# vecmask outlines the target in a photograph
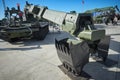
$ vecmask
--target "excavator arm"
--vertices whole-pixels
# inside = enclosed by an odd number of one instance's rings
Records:
[[[32,13],[34,16],[34,18],[41,19],[45,19],[52,22],[57,24],[61,26],[64,32],[65,31],[69,33],[74,36],[81,38],[83,38],[94,41],[97,40],[102,39],[105,35],[105,30],[96,30],[93,24],[92,15],[93,14],[85,13],[68,13],[59,11],[51,10],[46,7],[36,5],[32,5],[27,3],[27,5],[25,7],[25,11],[27,11],[27,13]],[[86,37],[82,34],[85,34],[89,37]],[[94,33],[94,35],[90,35],[92,34]],[[99,34],[99,35],[96,34],[100,33]]]

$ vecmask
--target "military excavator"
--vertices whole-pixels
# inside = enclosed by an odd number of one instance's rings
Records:
[[[39,19],[44,19],[48,21],[50,21],[61,26],[63,31],[70,33],[73,36],[79,38],[79,39],[68,38],[67,36],[63,39],[55,39],[55,45],[57,52],[59,58],[62,63],[62,67],[69,72],[73,73],[76,76],[81,75],[82,71],[83,71],[83,67],[89,62],[89,56],[92,55],[97,54],[96,57],[98,57],[104,62],[106,61],[108,54],[110,38],[110,36],[106,36],[105,31],[105,30],[96,29],[93,22],[92,14],[88,13],[71,13],[59,11],[48,9],[49,8],[45,6],[41,6],[30,4],[27,1],[26,3],[25,10],[26,12],[34,15],[34,18]]]

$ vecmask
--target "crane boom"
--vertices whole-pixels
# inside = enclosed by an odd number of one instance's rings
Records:
[[[28,13],[32,13],[34,16],[34,18],[41,19],[45,19],[52,22],[60,25],[64,31],[65,31],[71,34],[72,35],[76,36],[76,37],[88,39],[93,41],[96,40],[102,39],[105,35],[105,30],[93,30],[95,29],[93,25],[92,14],[86,13],[87,14],[83,13],[71,13],[63,12],[59,11],[51,10],[46,7],[36,5],[32,5],[27,3],[27,5],[25,7],[25,11]],[[101,33],[99,36],[95,33]],[[84,34],[88,35],[85,38]],[[90,29],[85,31],[84,30],[84,29]],[[84,33],[81,32],[84,31]],[[85,32],[88,31],[90,32]],[[94,35],[91,34],[93,34],[94,32]],[[91,30],[93,31],[90,31]]]
[[[66,13],[52,10],[46,10],[43,16],[43,18],[47,19],[48,20],[57,24],[62,25],[64,20],[66,16]],[[49,15],[48,16],[48,14],[49,14]]]

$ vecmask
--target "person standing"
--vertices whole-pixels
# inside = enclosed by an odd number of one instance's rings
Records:
[[[23,19],[23,12],[21,11],[19,12],[18,13],[19,17],[22,22]]]
[[[114,18],[114,24],[112,25],[117,25],[118,19],[116,15]]]

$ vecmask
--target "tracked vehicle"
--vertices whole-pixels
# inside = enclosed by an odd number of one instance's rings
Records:
[[[14,7],[10,9],[9,8],[8,6],[5,11],[5,15],[6,21],[5,20],[3,25],[2,21],[0,24],[2,25],[0,28],[0,38],[1,38],[7,41],[11,42],[16,41],[16,40],[25,38],[29,39],[34,38],[38,40],[43,40],[49,31],[48,25],[49,26],[48,22],[42,21],[40,21],[34,18],[32,14],[26,13],[25,14],[25,10],[23,13],[20,9],[20,5],[18,3],[17,5],[17,9],[14,8]]]

